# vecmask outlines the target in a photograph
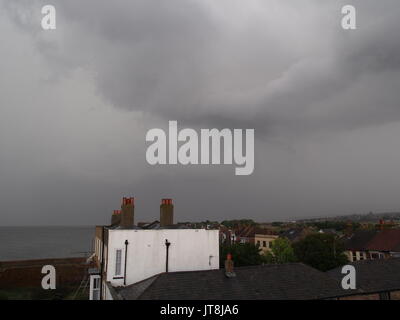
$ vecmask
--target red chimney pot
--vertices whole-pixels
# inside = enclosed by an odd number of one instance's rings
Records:
[[[162,204],[164,204],[171,205],[172,203],[172,199],[162,199]]]
[[[122,204],[125,205],[130,204],[134,205],[134,198],[132,197],[123,197]]]

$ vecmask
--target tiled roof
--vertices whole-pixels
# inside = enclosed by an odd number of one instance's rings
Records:
[[[299,238],[301,235],[303,231],[302,229],[290,229],[285,231],[280,234],[281,237],[284,237],[290,240],[291,241],[293,241]]]
[[[368,250],[381,251],[391,251],[400,252],[400,229],[389,229],[387,230],[383,230],[376,234],[371,240],[368,244],[367,247]]]
[[[272,235],[277,236],[278,234],[279,233],[275,231],[270,229],[264,228],[255,228],[254,233],[254,234],[265,235]]]
[[[243,227],[239,227],[235,232],[238,237],[254,237],[254,234],[255,230],[254,226],[241,226]]]
[[[360,230],[355,232],[352,236],[345,241],[344,246],[346,250],[359,251],[363,251],[367,250],[367,246],[369,242],[376,235],[377,231],[373,230]]]
[[[226,277],[223,269],[215,270],[163,273],[130,286],[115,288],[122,299],[166,300],[181,300],[236,299],[241,300],[245,299],[288,300],[304,300],[333,298],[343,294],[339,281],[333,279],[326,274],[300,263],[288,263],[290,264],[256,266],[235,268],[236,277],[230,278]]]
[[[358,231],[350,238],[345,242],[345,249],[349,250],[358,251],[391,251],[400,252],[400,229],[388,229],[380,231],[370,230],[362,230]]]
[[[156,275],[156,276],[151,277],[139,282],[129,286],[121,288],[114,288],[117,293],[118,298],[122,300],[136,300],[140,298],[141,296],[149,287],[159,276],[160,275]]]
[[[264,228],[258,228],[254,226],[242,226],[240,227],[239,227],[235,230],[234,231],[236,235],[237,236],[243,238],[254,238],[255,234],[272,235],[277,235],[277,232]]]
[[[400,259],[391,258],[393,259],[366,260],[349,263],[355,267],[356,271],[356,286],[362,293],[375,293],[387,291],[395,291],[400,290]],[[327,274],[338,281],[340,281],[344,276],[341,272],[341,268],[337,268],[327,272]]]

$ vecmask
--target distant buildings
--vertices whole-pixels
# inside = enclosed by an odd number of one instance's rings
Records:
[[[263,233],[255,233],[254,237],[255,241],[255,244],[258,245],[261,250],[261,253],[265,254],[266,253],[270,251],[271,251],[273,242],[279,237],[278,235],[274,235],[269,233],[270,232],[267,232]]]
[[[279,226],[265,225],[261,228],[255,225],[232,225],[228,227],[213,222],[174,224],[174,207],[171,199],[162,199],[159,220],[134,225],[134,197],[122,199],[121,209],[113,212],[110,226],[96,226],[94,258],[97,268],[90,270],[90,300],[109,299],[117,300],[166,299],[186,300],[225,299],[301,299],[400,299],[400,259],[394,259],[400,256],[400,229],[367,230],[355,232],[352,236],[344,237],[334,229],[323,229],[301,225]],[[219,245],[244,244],[250,243],[258,246],[264,254],[270,251],[274,241],[279,237],[284,237],[293,242],[299,241],[310,234],[319,232],[335,235],[337,239],[345,240],[346,254],[356,270],[357,287],[353,290],[343,290],[341,284],[344,275],[339,268],[326,272],[322,272],[301,263],[271,264],[234,268],[231,260],[227,259],[224,269],[219,269]]]
[[[237,243],[250,243],[254,244],[255,242],[254,237],[256,230],[257,229],[253,226],[249,225],[243,225],[245,226],[240,226],[234,229],[234,236],[231,238]]]
[[[220,228],[220,243],[229,245],[235,243],[250,243],[256,245],[258,245],[261,250],[261,254],[265,253],[271,250],[272,243],[279,237],[277,233],[271,230],[248,225],[244,226],[239,226],[231,229],[221,225]]]
[[[310,228],[305,228],[299,227],[297,228],[291,228],[286,230],[281,233],[280,232],[280,236],[288,239],[292,243],[300,240],[307,236],[307,235],[313,233],[314,231]]]

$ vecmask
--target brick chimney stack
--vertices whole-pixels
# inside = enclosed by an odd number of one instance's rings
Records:
[[[123,228],[129,228],[134,226],[134,198],[132,197],[124,197],[122,200],[120,225]]]
[[[171,225],[173,225],[173,209],[174,207],[172,203],[172,199],[162,199],[162,201],[160,207],[160,226],[163,227]]]
[[[119,225],[121,220],[121,210],[114,210],[111,218],[111,226]]]
[[[235,272],[234,271],[234,263],[232,259],[232,256],[229,252],[225,261],[225,273],[226,277],[231,278],[236,276]]]

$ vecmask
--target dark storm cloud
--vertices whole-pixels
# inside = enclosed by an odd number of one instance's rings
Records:
[[[359,29],[351,34],[340,29],[340,3],[326,4],[308,1],[300,7],[292,0],[278,6],[275,2],[252,1],[251,5],[240,7],[226,1],[217,6],[211,2],[185,1],[136,1],[132,2],[118,1],[111,3],[89,0],[85,1],[65,1],[58,3],[60,38],[58,45],[44,35],[38,39],[42,53],[53,63],[65,62],[69,68],[83,66],[94,72],[98,92],[116,107],[148,112],[156,116],[188,122],[221,126],[242,124],[248,127],[255,127],[260,133],[270,127],[288,131],[314,130],[320,127],[331,129],[352,129],[366,124],[359,108],[350,106],[357,103],[340,96],[368,85],[369,76],[374,77],[384,72],[392,73],[398,70],[400,45],[397,40],[399,10],[395,1],[386,1],[383,11],[374,1],[365,1],[359,5]],[[359,94],[370,119],[377,124],[394,120],[392,102],[397,95],[396,88],[389,93],[393,98],[382,94],[382,100],[372,99],[380,107],[368,105],[368,89],[362,92],[353,93],[352,100]],[[343,99],[347,107],[336,106],[336,99]],[[320,105],[330,105],[329,110],[321,114]]]
[[[361,210],[384,210],[400,207],[392,191],[398,188],[396,162],[400,157],[397,142],[391,138],[399,134],[400,44],[398,40],[400,8],[396,0],[374,1],[287,1],[261,0],[237,1],[161,0],[111,1],[85,0],[51,1],[57,10],[57,31],[45,32],[40,28],[40,9],[47,1],[14,1],[0,0],[1,32],[4,48],[1,54],[0,97],[1,104],[0,137],[3,203],[14,216],[3,220],[23,223],[12,204],[22,190],[29,192],[31,200],[22,212],[32,211],[31,223],[45,223],[55,210],[60,217],[60,223],[88,223],[93,220],[104,221],[122,194],[134,193],[142,202],[143,220],[153,218],[154,204],[159,197],[172,196],[180,202],[180,220],[209,218],[252,217],[261,220],[293,217],[310,214],[320,215]],[[151,167],[145,163],[145,133],[148,128],[166,127],[168,120],[178,120],[179,127],[256,128],[256,162],[254,175],[246,178],[232,176],[232,168],[218,167]],[[354,4],[357,9],[357,31],[345,31],[340,27],[341,5]],[[385,154],[391,159],[381,168]],[[75,212],[70,204],[83,209]],[[199,194],[208,201],[199,202]]]

